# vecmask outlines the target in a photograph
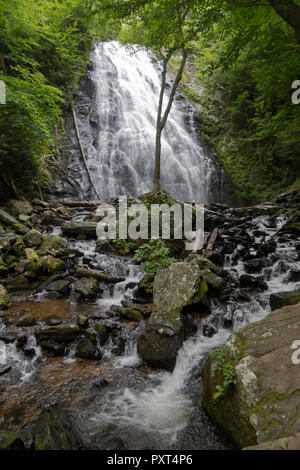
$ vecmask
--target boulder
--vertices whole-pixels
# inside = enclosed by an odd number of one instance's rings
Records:
[[[22,318],[22,319],[17,322],[17,326],[24,327],[30,327],[36,325],[37,323],[36,319],[31,315],[27,315]]]
[[[290,437],[286,437],[269,441],[255,446],[252,446],[244,448],[243,450],[252,450],[256,451],[261,450],[266,450],[270,451],[277,450],[300,450],[300,433],[296,433],[296,434]]]
[[[300,303],[292,306],[287,306],[273,312],[260,322],[254,323],[232,333],[224,347],[223,365],[218,363],[217,354],[209,358],[203,370],[203,406],[210,416],[235,442],[241,448],[263,443],[267,441],[290,437],[300,432],[299,409],[300,390],[299,385],[299,356],[300,322]],[[214,397],[217,386],[223,387],[224,381],[223,371],[225,366],[233,371],[232,379],[236,382],[230,385],[223,395],[218,398]]]
[[[267,284],[264,280],[263,276],[254,276],[246,274],[243,274],[240,278],[240,285],[247,288],[254,289],[258,288],[259,289],[265,290],[269,289]]]
[[[175,366],[177,353],[183,341],[183,326],[180,314],[183,308],[200,302],[204,296],[208,289],[206,282],[204,281],[198,264],[183,262],[174,263],[168,268],[159,271],[154,281],[153,298],[153,312],[147,324],[138,341],[138,353],[142,359],[152,367],[157,367],[172,370]]]
[[[27,232],[23,238],[24,241],[27,246],[31,247],[35,247],[40,245],[42,241],[43,236],[42,235],[38,230],[33,229],[28,232],[28,234]]]
[[[111,306],[111,311],[116,313],[125,318],[128,320],[138,322],[144,319],[143,313],[142,313],[140,309],[122,307],[118,306]]]
[[[59,317],[55,315],[50,315],[44,318],[44,322],[49,326],[56,326],[61,324],[62,323],[62,319]]]
[[[83,315],[79,315],[77,318],[77,323],[79,327],[83,328],[87,328],[88,326],[88,317],[87,317]]]
[[[67,325],[47,326],[36,328],[35,333],[36,338],[39,342],[44,341],[52,340],[56,342],[70,342],[74,340],[78,336],[81,334],[81,330],[78,325],[72,324]]]
[[[44,270],[49,274],[52,274],[58,272],[64,272],[66,267],[65,263],[62,259],[56,258],[52,255],[48,255],[41,258],[43,265]]]
[[[53,281],[46,285],[46,290],[52,292],[52,291],[61,293],[62,294],[67,294],[70,292],[70,288],[71,280],[61,279],[59,280]]]
[[[116,249],[114,247],[108,240],[104,240],[98,239],[96,243],[95,250],[98,253],[103,253],[114,254],[116,253]]]
[[[65,352],[65,347],[63,344],[54,342],[55,341],[42,341],[39,343],[43,350],[47,352],[47,354],[51,356],[51,357],[55,357],[64,356]]]
[[[152,314],[148,322],[146,327],[139,338],[137,351],[140,357],[151,367],[156,368],[160,368],[172,371],[176,364],[177,353],[183,342],[183,325],[180,317],[180,313],[176,312],[161,312],[158,314]]]
[[[8,210],[14,215],[17,216],[22,214],[26,214],[27,215],[31,214],[33,210],[33,208],[30,202],[28,201],[11,199],[8,203],[7,206]]]
[[[297,304],[300,300],[300,289],[297,289],[299,290],[284,292],[280,292],[272,293],[270,296],[270,301],[269,299],[271,310],[275,310],[288,305],[292,305]]]
[[[54,256],[57,256],[61,254],[64,254],[65,252],[68,247],[66,240],[59,236],[55,235],[43,235],[43,237],[41,245],[41,250],[42,250]]]
[[[245,262],[244,264],[246,272],[251,273],[255,273],[259,272],[265,267],[269,266],[269,264],[270,264],[268,260],[263,258],[259,258],[251,260]]]
[[[51,225],[60,226],[64,221],[56,212],[54,209],[44,210],[41,215],[41,220],[42,224],[47,225]]]
[[[81,337],[76,340],[76,347],[75,356],[81,358],[93,360],[100,360],[102,356],[100,352],[90,339],[86,337]]]
[[[34,433],[34,446],[36,450],[80,450],[83,446],[82,442],[76,427],[68,412],[58,404],[54,404],[49,406],[44,407],[39,416],[36,423]]]
[[[206,282],[202,278],[200,269],[197,264],[195,264],[184,262],[180,262],[176,263],[173,263],[169,268],[160,270],[155,278],[153,293],[153,298],[154,308],[156,312],[181,312],[184,307],[200,302],[204,295],[208,289]]]
[[[109,335],[108,330],[106,326],[100,323],[96,323],[94,326],[94,330],[95,330],[99,339],[101,345],[105,344],[109,337]]]
[[[0,284],[0,310],[9,308],[11,305],[10,299],[8,294],[6,290],[2,284]]]
[[[184,260],[188,263],[195,264],[201,269],[199,270],[210,270],[216,274],[220,274],[221,270],[221,268],[217,267],[214,263],[207,258],[203,256],[196,254],[191,254]]]
[[[9,279],[6,283],[6,287],[9,292],[20,291],[24,290],[28,290],[30,287],[30,285],[28,279],[22,274],[19,275]]]
[[[73,284],[73,289],[74,293],[76,293],[78,297],[78,300],[84,300],[86,299],[93,300],[96,298],[100,291],[99,281],[92,277],[86,278],[83,277],[77,281]]]
[[[24,234],[28,232],[30,230],[9,214],[2,209],[0,209],[0,223],[6,226],[10,226],[12,229],[18,233]]]

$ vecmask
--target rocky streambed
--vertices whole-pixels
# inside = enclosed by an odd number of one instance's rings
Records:
[[[251,412],[239,382],[232,385],[223,397],[213,400],[217,385],[223,385],[222,371],[212,374],[219,366],[209,358],[209,351],[224,344],[233,331],[243,331],[247,325],[272,318],[271,311],[289,305],[293,306],[292,320],[280,322],[280,330],[289,343],[297,339],[300,311],[299,191],[295,190],[264,205],[246,208],[232,208],[218,204],[206,207],[205,228],[208,241],[213,231],[215,240],[198,253],[191,254],[176,246],[176,262],[155,277],[153,298],[146,293],[138,265],[116,245],[96,240],[96,203],[90,202],[64,205],[53,201],[10,201],[0,212],[0,311],[0,448],[72,449],[220,449],[250,445],[293,435],[298,432],[300,366],[294,365],[290,372],[296,379],[284,390],[269,390],[270,382],[257,382],[257,389],[265,389],[253,406],[257,410]],[[284,407],[277,410],[282,424],[269,433],[261,431],[259,422],[267,429],[271,423],[259,416],[274,416],[268,397],[278,393],[293,397],[287,414]],[[259,354],[244,347],[234,359],[238,372],[249,355],[257,358]],[[257,326],[253,342],[259,344],[269,328]],[[239,425],[246,438],[239,441],[232,429]],[[271,360],[266,369],[268,375],[278,377]],[[233,362],[225,345],[226,361]],[[212,410],[232,410],[223,415]],[[279,353],[276,358],[279,370],[281,358]],[[205,410],[201,406],[202,386]],[[205,364],[204,381],[202,385],[202,371]]]

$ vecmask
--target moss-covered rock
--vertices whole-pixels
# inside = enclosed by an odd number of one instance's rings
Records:
[[[41,412],[36,423],[34,433],[34,445],[36,450],[76,450],[81,449],[83,445],[75,424],[65,409],[64,409],[58,404],[54,404],[44,408]]]
[[[199,303],[203,298],[208,289],[206,282],[202,277],[200,269],[197,264],[183,262],[171,264],[167,269],[159,270],[154,282],[153,297],[153,312],[138,342],[138,352],[142,359],[152,367],[164,368],[168,370],[173,370],[176,362],[176,357],[183,340],[183,326],[180,314],[184,307]]]
[[[77,281],[73,284],[73,290],[78,296],[78,300],[86,300],[84,299],[94,300],[98,294],[100,290],[99,281],[92,277],[88,278],[82,278]]]
[[[30,277],[30,274],[37,275],[42,268],[43,264],[42,260],[40,258],[34,249],[30,248],[26,248],[25,251],[25,255],[27,260],[30,261],[30,269],[28,270],[28,274]]]
[[[35,229],[31,229],[23,238],[23,240],[27,246],[31,247],[35,247],[40,245],[42,241],[43,237],[41,233],[37,230]]]
[[[39,342],[44,341],[52,340],[56,342],[69,342],[74,340],[78,336],[82,333],[80,327],[74,324],[70,324],[66,325],[48,326],[36,328],[35,334]]]
[[[0,310],[10,308],[11,304],[9,296],[6,290],[3,285],[0,284]]]
[[[154,282],[153,296],[154,308],[156,312],[181,312],[184,307],[200,302],[208,289],[207,285],[201,274],[200,269],[197,264],[195,264],[184,262],[178,262],[171,265],[166,269],[159,270]]]
[[[43,235],[41,246],[41,250],[46,252],[54,256],[58,256],[56,255],[61,254],[67,249],[67,242],[63,238],[56,235]]]
[[[21,438],[16,434],[12,432],[8,431],[0,431],[0,450],[23,450],[25,449],[24,444]]]
[[[42,264],[44,269],[48,274],[52,274],[58,272],[64,272],[65,270],[65,262],[61,259],[55,257],[51,255],[49,255],[41,258]]]
[[[300,395],[299,364],[292,360],[294,346],[300,337],[300,304],[288,306],[274,312],[261,321],[247,326],[233,333],[224,346],[226,361],[234,364],[236,384],[229,387],[224,396],[214,399],[217,385],[223,387],[223,378],[218,366],[218,358],[210,357],[203,370],[203,406],[214,421],[242,448],[273,440],[291,436],[300,431],[299,406]]]
[[[299,290],[284,292],[277,292],[270,295],[270,305],[272,310],[275,310],[282,307],[289,305],[294,305],[300,302],[300,289],[297,289]]]

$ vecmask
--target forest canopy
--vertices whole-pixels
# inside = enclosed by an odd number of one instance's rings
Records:
[[[300,79],[300,0],[214,0],[177,0],[173,2],[169,0],[79,0],[0,0],[0,79],[6,83],[7,104],[0,107],[0,166],[1,184],[10,190],[14,188],[30,189],[49,179],[55,160],[55,141],[57,133],[63,130],[62,115],[75,98],[80,77],[85,73],[90,52],[96,40],[119,39],[127,43],[136,42],[153,49],[159,57],[160,52],[171,47],[172,31],[175,19],[170,17],[173,3],[178,7],[187,7],[189,24],[194,26],[189,30],[188,59],[192,64],[183,75],[183,89],[188,97],[200,106],[203,119],[203,131],[214,144],[228,172],[232,177],[243,200],[262,200],[281,190],[299,182],[300,152],[299,119],[300,107],[293,104],[291,100],[293,82]],[[141,13],[150,6],[160,14],[141,30]],[[176,71],[176,58],[171,65]],[[198,90],[190,84],[198,82]]]

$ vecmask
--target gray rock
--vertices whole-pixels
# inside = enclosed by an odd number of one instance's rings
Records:
[[[300,300],[300,289],[293,291],[272,293],[270,296],[270,302],[271,310],[275,310],[288,305],[292,305],[297,304]]]
[[[78,300],[84,300],[86,299],[93,300],[96,298],[100,291],[99,281],[95,279],[92,277],[88,278],[82,278],[77,281],[73,284],[73,288],[74,292],[78,294]]]
[[[72,324],[67,325],[47,326],[39,328],[36,328],[35,333],[38,341],[45,341],[52,340],[58,342],[68,342],[72,341],[81,334],[81,330],[78,325]]]
[[[62,279],[60,280],[54,281],[47,285],[46,286],[46,290],[51,292],[52,291],[58,292],[62,294],[68,294],[70,291],[70,287],[71,281],[69,280]]]
[[[27,227],[22,224],[17,220],[2,209],[0,209],[0,222],[4,225],[12,227],[14,231],[23,234],[27,233],[29,230]]]
[[[235,373],[234,379],[236,383],[231,385],[221,398],[213,399],[217,386],[223,386],[224,376],[218,365],[217,357],[210,357],[203,370],[203,406],[214,421],[242,448],[285,437],[290,437],[300,432],[300,422],[297,418],[299,411],[299,364],[293,360],[293,354],[297,354],[297,346],[300,336],[300,303],[292,306],[287,306],[273,312],[260,322],[254,323],[232,333],[224,346],[225,358],[225,364],[230,364]]]
[[[25,315],[17,324],[17,326],[24,327],[30,327],[36,325],[37,323],[36,319],[33,316],[29,315]]]
[[[40,245],[42,241],[43,236],[42,235],[38,230],[32,229],[23,237],[23,239],[26,245],[32,247],[36,247]]]
[[[100,352],[97,348],[92,342],[91,340],[86,337],[81,337],[76,340],[76,349],[75,356],[81,358],[93,360],[97,360],[101,359],[102,356]]]
[[[262,276],[257,276],[257,277],[250,275],[245,274],[240,277],[240,284],[242,287],[246,287],[254,289],[258,288],[263,290],[267,290],[268,289],[268,285],[267,284]]]
[[[180,313],[184,307],[199,303],[203,298],[208,289],[207,285],[202,276],[198,264],[183,262],[178,263],[174,263],[167,269],[160,270],[157,275],[154,282],[153,299],[153,312],[148,321],[145,329],[142,333],[138,341],[138,353],[143,360],[152,367],[164,368],[168,370],[173,370],[176,362],[176,357],[183,340],[183,325],[181,320]]]
[[[36,450],[80,450],[83,446],[77,427],[67,411],[58,404],[47,406],[41,411],[36,423],[34,433],[34,445]]]

